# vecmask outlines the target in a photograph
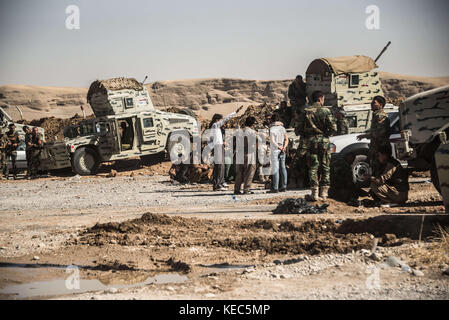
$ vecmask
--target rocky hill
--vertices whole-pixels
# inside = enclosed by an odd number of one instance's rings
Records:
[[[292,80],[281,80],[265,81],[234,79],[217,78],[213,79],[203,79],[160,81],[146,84],[155,106],[159,108],[178,107],[191,109],[201,116],[206,118],[216,112],[226,113],[242,104],[247,105],[265,103],[277,103],[282,100],[287,99],[286,95],[288,87]],[[21,118],[20,114],[16,106],[20,107],[24,119],[29,120],[46,117],[69,118],[76,114],[81,115],[81,104],[85,107],[86,116],[93,113],[86,101],[87,88],[50,87],[15,85],[0,86],[0,106],[6,106],[5,110],[16,120]],[[383,88],[387,98],[396,102],[405,97],[449,83],[449,77],[441,78],[430,78],[399,75],[382,72],[381,76]]]

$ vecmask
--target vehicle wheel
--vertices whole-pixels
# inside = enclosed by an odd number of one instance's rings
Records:
[[[174,160],[185,157],[189,156],[190,152],[190,134],[186,131],[179,131],[181,132],[176,132],[170,135],[167,142],[167,149],[169,158]]]
[[[434,186],[441,195],[441,191],[439,181],[438,174],[436,166],[435,160],[436,159],[432,158],[430,170],[431,176],[431,180]]]
[[[72,158],[72,167],[75,172],[80,175],[92,175],[96,174],[99,168],[100,164],[98,153],[94,150],[90,148],[83,147],[76,150]]]
[[[358,188],[366,188],[370,185],[369,181],[365,181],[363,180],[363,176],[368,175],[370,174],[371,170],[368,157],[366,154],[356,154],[355,159],[351,167],[352,168],[353,176],[353,180]]]

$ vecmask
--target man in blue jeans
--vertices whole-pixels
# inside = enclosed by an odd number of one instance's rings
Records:
[[[280,120],[279,114],[275,113],[271,118],[272,122],[270,129],[270,155],[272,174],[272,185],[270,193],[275,193],[282,192],[286,191],[287,183],[287,172],[285,164],[286,155],[286,151],[288,144],[288,136],[283,124]],[[280,187],[278,186],[280,181]]]

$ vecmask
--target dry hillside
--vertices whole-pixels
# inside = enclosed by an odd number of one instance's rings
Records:
[[[196,113],[205,118],[216,112],[226,113],[232,111],[239,105],[259,104],[264,102],[275,103],[285,99],[288,86],[292,80],[255,81],[251,80],[217,78],[219,79],[202,79],[163,81],[146,84],[154,104],[157,108],[173,107],[192,108]],[[20,85],[0,86],[0,106],[6,106],[5,110],[16,120],[20,119],[20,114],[16,106],[20,107],[24,119],[29,120],[46,117],[69,118],[77,114],[82,115],[80,105],[84,105],[87,116],[93,113],[86,101],[87,88],[29,86]],[[381,76],[386,97],[394,101],[433,88],[449,83],[449,77],[441,78],[426,78],[392,74],[382,72]]]

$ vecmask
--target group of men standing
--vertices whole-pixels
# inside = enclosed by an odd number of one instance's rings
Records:
[[[314,91],[309,97],[306,92],[306,85],[298,75],[289,87],[288,91],[291,107],[288,107],[286,102],[281,103],[280,109],[270,115],[266,125],[269,133],[264,136],[270,143],[271,193],[287,191],[286,153],[289,141],[285,127],[294,126],[296,134],[301,138],[290,169],[306,171],[304,178],[311,189],[311,195],[306,198],[310,201],[325,200],[330,196],[335,199],[347,202],[354,200],[365,193],[353,179],[352,167],[356,156],[350,152],[331,164],[330,136],[349,133],[344,111],[340,108],[330,108],[324,107],[325,94],[320,91]],[[408,199],[408,175],[399,162],[391,157],[390,134],[390,121],[383,109],[386,103],[385,97],[377,96],[372,99],[371,107],[373,114],[370,130],[356,138],[370,138],[369,160],[372,170],[364,178],[370,185],[370,193],[376,201],[402,204]],[[257,165],[256,146],[260,141],[254,127],[256,119],[249,115],[236,137],[236,145],[243,145],[243,156],[234,155],[236,174],[234,194],[250,194],[252,181],[258,166],[260,171],[261,165]],[[234,112],[225,117],[215,113],[210,124],[208,147],[214,152],[213,187],[214,191],[226,191],[228,186],[225,180],[225,143],[222,130],[227,122],[242,110],[241,106]],[[259,176],[266,175],[259,172]]]
[[[288,89],[288,94],[292,108],[292,122],[295,127],[295,131],[300,137],[300,143],[295,157],[297,162],[305,163],[308,171],[307,175],[312,194],[308,197],[308,201],[324,200],[328,197],[330,186],[333,185],[332,196],[339,200],[348,201],[356,199],[364,192],[353,182],[352,165],[355,159],[355,154],[349,153],[333,165],[332,178],[336,180],[331,182],[331,154],[329,136],[348,134],[348,125],[345,119],[345,112],[337,108],[332,114],[330,109],[324,107],[324,94],[320,91],[314,91],[311,96],[311,105],[307,104],[306,86],[301,76],[297,76]],[[371,107],[373,114],[370,129],[365,133],[358,136],[358,140],[365,138],[370,139],[369,153],[368,158],[373,172],[366,174],[363,178],[370,183],[370,193],[376,202],[385,203],[403,204],[407,201],[409,188],[408,183],[408,174],[398,161],[391,156],[391,148],[389,140],[390,134],[390,121],[383,109],[386,104],[385,97],[377,96],[372,99]]]
[[[10,169],[9,171],[8,159],[11,159],[12,171],[13,178],[17,180],[17,174],[18,172],[16,163],[17,161],[17,150],[22,141],[21,141],[20,136],[16,129],[15,125],[12,122],[8,127],[8,131],[4,132],[2,127],[0,127],[0,179],[9,179]],[[26,156],[27,166],[27,171],[26,178],[35,178],[37,175],[40,154],[43,146],[43,137],[39,132],[37,127],[35,127],[31,130],[28,126],[24,126],[23,130],[25,134]]]

